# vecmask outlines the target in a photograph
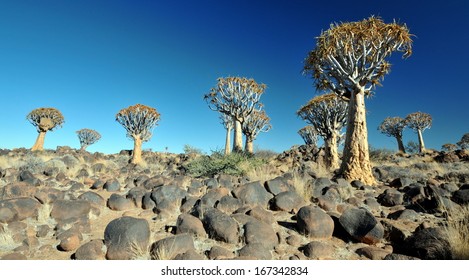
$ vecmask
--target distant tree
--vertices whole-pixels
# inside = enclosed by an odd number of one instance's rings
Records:
[[[388,117],[383,120],[383,121],[378,128],[379,131],[387,136],[396,138],[398,144],[398,148],[399,152],[404,153],[406,152],[405,149],[402,139],[402,137],[403,131],[406,126],[406,122],[404,118],[398,117]]]
[[[242,124],[252,111],[258,108],[259,99],[266,89],[266,84],[258,84],[254,79],[250,79],[238,77],[228,77],[226,78],[218,78],[218,83],[208,94],[204,95],[204,98],[209,105],[210,109],[233,117],[235,124],[234,131],[235,131],[233,151],[238,152],[243,152],[242,135]]]
[[[245,151],[249,154],[254,154],[254,149],[253,142],[257,137],[260,132],[268,132],[272,127],[270,124],[270,119],[263,110],[253,110],[247,117],[242,124],[242,130],[246,138]]]
[[[418,135],[419,145],[419,153],[423,153],[425,150],[425,146],[422,134],[425,129],[429,129],[431,126],[432,122],[432,118],[430,114],[419,112],[409,114],[406,118],[406,122],[408,127],[415,131]]]
[[[38,108],[30,112],[26,117],[29,122],[35,126],[39,134],[37,138],[35,143],[31,149],[31,151],[42,150],[44,145],[45,136],[48,131],[52,131],[58,127],[61,127],[64,122],[64,118],[61,112],[54,108]]]
[[[411,154],[415,154],[419,152],[419,144],[417,142],[413,141],[408,141],[405,147],[406,151]]]
[[[187,144],[185,146],[184,144],[183,150],[185,154],[192,154],[199,155],[203,154],[202,150],[200,149]]]
[[[315,126],[309,125],[307,125],[298,131],[298,133],[302,138],[304,141],[306,145],[312,145],[317,146],[318,137],[318,133],[314,127]]]
[[[444,151],[451,152],[457,150],[458,146],[454,144],[450,143],[447,143],[442,145],[442,150]]]
[[[223,125],[226,130],[226,134],[225,149],[224,153],[225,155],[229,155],[231,152],[231,148],[230,144],[231,140],[230,138],[231,134],[232,129],[233,131],[234,124],[233,117],[229,115],[221,113],[220,117],[222,125]]]
[[[120,123],[127,131],[127,137],[133,139],[134,145],[133,156],[130,163],[137,164],[142,163],[141,152],[142,142],[149,141],[152,136],[152,130],[157,124],[160,118],[160,114],[153,108],[147,106],[145,105],[137,104],[124,109],[123,109],[118,112],[116,116],[116,121]]]
[[[469,149],[469,133],[465,133],[467,134],[464,134],[459,142],[457,142],[457,145],[462,149]]]
[[[81,146],[80,150],[85,151],[88,146],[93,144],[97,142],[101,137],[101,136],[97,131],[90,129],[88,129],[84,128],[86,129],[81,129],[77,131],[76,132],[80,142],[80,146]]]
[[[320,136],[324,139],[325,149],[325,162],[328,169],[335,169],[339,168],[338,142],[342,134],[341,130],[345,127],[347,118],[347,102],[344,101],[334,93],[330,93],[314,97],[305,105],[300,108],[297,113],[303,120],[312,125],[318,134]]]
[[[351,180],[359,179],[366,184],[373,184],[375,180],[372,174],[368,148],[368,136],[366,122],[365,97],[369,95],[371,91],[384,77],[390,70],[391,64],[385,59],[396,51],[403,52],[405,57],[411,56],[412,44],[411,35],[405,24],[399,24],[395,22],[387,24],[377,17],[372,17],[356,22],[346,22],[338,24],[333,24],[317,38],[316,47],[309,54],[304,63],[304,74],[310,74],[315,81],[316,88],[320,90],[331,90],[342,98],[349,101],[346,137],[343,158],[339,173],[346,179]]]

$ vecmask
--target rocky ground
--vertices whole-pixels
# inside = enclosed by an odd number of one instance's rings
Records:
[[[276,259],[283,260],[314,259],[448,259],[461,258],[453,249],[454,237],[447,231],[450,213],[466,213],[469,201],[469,154],[465,151],[409,156],[392,156],[383,161],[374,163],[374,173],[378,183],[371,187],[358,181],[348,182],[320,170],[320,155],[306,146],[299,146],[285,152],[272,159],[266,168],[242,177],[219,174],[213,178],[194,178],[188,175],[184,167],[195,155],[155,153],[144,153],[145,164],[141,166],[128,165],[129,151],[114,155],[80,152],[63,146],[54,151],[32,152],[25,149],[0,150],[0,259],[34,259],[38,260],[87,259]]]

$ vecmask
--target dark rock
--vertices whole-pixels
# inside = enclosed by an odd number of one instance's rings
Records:
[[[147,209],[151,210],[155,208],[156,207],[156,203],[152,200],[151,195],[151,193],[145,193],[142,199],[142,207],[143,209]]]
[[[41,238],[46,237],[49,233],[51,229],[48,225],[39,225],[41,226],[37,226],[37,228],[36,237]]]
[[[120,190],[120,183],[115,179],[109,179],[111,180],[107,180],[103,186],[103,188],[109,192],[115,192]]]
[[[414,257],[401,254],[397,254],[393,253],[392,254],[388,254],[384,259],[385,260],[419,260],[421,259],[417,258]]]
[[[77,249],[74,255],[74,259],[79,260],[105,260],[105,252],[106,254],[105,247],[103,241],[104,240],[93,240],[86,243],[84,244]]]
[[[303,240],[302,239],[299,235],[291,235],[287,237],[286,240],[285,240],[288,245],[295,247],[299,247],[301,244]]]
[[[144,188],[148,190],[151,190],[155,188],[164,186],[165,182],[165,181],[164,177],[160,176],[156,176],[146,180],[143,184]]]
[[[97,206],[105,206],[106,204],[106,202],[104,198],[100,195],[96,193],[91,191],[87,191],[80,195],[78,197],[79,200],[83,200],[88,201],[93,204]]]
[[[351,236],[357,240],[364,243],[369,244],[373,244],[377,243],[382,239],[384,234],[384,230],[383,226],[379,223],[373,215],[365,209],[359,208],[351,208],[344,211],[342,215],[340,216],[339,221],[344,230]]]
[[[357,188],[355,189],[359,189],[365,186],[364,185],[360,180],[353,180],[351,183],[352,187]]]
[[[217,204],[216,207],[219,210],[227,214],[231,214],[239,208],[243,206],[243,203],[238,199],[228,195],[224,195]]]
[[[91,210],[91,205],[89,201],[81,200],[58,200],[53,203],[53,207],[51,213],[51,217],[57,220],[67,220],[73,218],[88,217]]]
[[[413,256],[421,259],[428,260],[450,260],[453,258],[450,244],[448,240],[448,236],[440,229],[436,228],[418,228],[413,235],[409,237],[406,241],[407,247],[407,255]]]
[[[263,245],[258,243],[250,243],[252,244],[248,244],[241,248],[238,252],[239,257],[250,258],[260,260],[271,260],[272,258],[272,254],[269,248],[267,248]]]
[[[0,207],[0,223],[9,223],[18,219],[18,215],[17,210],[6,207]]]
[[[112,221],[106,226],[104,234],[104,241],[107,247],[106,258],[112,260],[128,260],[134,257],[133,251],[135,251],[136,247],[145,251],[149,244],[150,234],[150,230],[148,222],[144,219],[139,219],[131,217],[122,217]]]
[[[43,204],[52,204],[57,200],[63,200],[65,196],[65,192],[52,188],[44,188],[42,189],[37,191],[35,195],[34,196],[37,200]]]
[[[208,189],[215,189],[219,187],[219,185],[218,181],[214,178],[210,178],[204,181],[204,185],[207,186]]]
[[[7,208],[13,211],[15,215],[13,216],[14,220],[12,221],[21,221],[28,218],[37,218],[39,209],[41,205],[37,200],[31,198],[27,198],[23,197],[24,198],[19,198],[11,199],[0,201],[0,208]],[[5,219],[12,214],[5,213]]]
[[[118,211],[122,211],[131,209],[134,207],[134,203],[130,200],[120,195],[116,194],[112,194],[109,198],[107,202],[107,206],[112,210]]]
[[[384,206],[390,207],[398,205],[402,205],[404,201],[404,196],[402,193],[395,189],[386,189],[382,194],[378,196],[378,201]]]
[[[238,187],[233,192],[235,197],[240,199],[244,203],[253,206],[259,205],[266,208],[268,205],[269,200],[274,196],[266,190],[261,183],[257,181],[257,182],[248,183]]]
[[[290,191],[294,191],[294,188],[288,184],[287,180],[283,177],[276,177],[275,179],[269,180],[265,182],[265,187],[268,191],[274,195],[277,195],[282,192]]]
[[[245,244],[261,243],[264,247],[272,249],[279,244],[279,241],[277,235],[271,226],[267,224],[262,222],[257,221],[255,222],[249,222],[244,225],[244,234]]]
[[[26,255],[25,257],[22,253],[14,252],[15,253],[10,253],[5,255],[0,258],[0,260],[27,260]]]
[[[199,200],[197,197],[186,197],[183,202],[180,208],[181,213],[188,213],[192,212],[192,209],[193,211],[196,204]]]
[[[31,185],[35,186],[39,186],[41,183],[41,181],[33,175],[30,171],[26,170],[22,171],[21,171],[18,177],[18,180],[22,182],[25,182]]]
[[[299,232],[304,234],[311,238],[326,239],[331,238],[334,230],[334,223],[331,217],[327,214],[321,209],[317,207],[313,206],[306,206],[301,208],[298,212],[296,216],[297,220],[297,227]]]
[[[154,243],[151,247],[151,254],[155,259],[160,260],[170,260],[174,258],[179,254],[183,254],[191,250],[195,250],[193,239],[190,234],[180,234],[165,238]]]
[[[328,187],[335,184],[330,180],[331,179],[320,177],[322,178],[317,178],[312,185],[312,196],[316,198],[317,198],[323,195],[323,190],[327,187]]]
[[[194,249],[191,249],[183,253],[179,254],[174,257],[174,260],[202,260],[206,259],[201,255],[197,253]]]
[[[462,189],[462,188],[459,190],[454,192],[452,198],[453,201],[457,203],[462,205],[466,205],[469,204],[469,189]]]
[[[3,194],[2,198],[5,199],[10,199],[24,197],[28,197],[33,198],[37,191],[37,188],[33,185],[27,182],[14,182],[16,183],[11,183],[6,185],[3,189]]]
[[[273,209],[281,211],[292,212],[292,211],[297,212],[299,208],[300,208],[306,204],[303,198],[298,195],[297,192],[291,191],[285,191],[287,192],[282,192],[277,194],[274,198],[272,203]]]
[[[148,192],[143,188],[139,187],[135,187],[131,189],[130,189],[126,196],[126,198],[132,201],[137,208],[142,208],[142,203],[144,195]]]
[[[210,209],[206,211],[203,219],[203,223],[208,234],[210,238],[234,244],[238,243],[239,239],[238,234],[238,226],[235,220],[234,220],[229,216],[222,212],[216,209]]]
[[[363,247],[356,250],[356,252],[358,255],[367,257],[368,259],[375,260],[383,260],[386,256],[390,254],[391,253],[387,250],[379,248],[372,246],[366,246],[368,247]]]
[[[188,233],[199,237],[206,237],[206,232],[203,226],[203,223],[197,218],[189,214],[180,214],[177,220],[176,227],[176,234]]]
[[[308,258],[313,259],[328,259],[332,258],[335,251],[334,247],[331,245],[321,242],[317,241],[313,241],[309,243],[303,248],[303,252]]]
[[[411,209],[406,209],[402,210],[399,210],[388,215],[389,220],[390,219],[397,220],[401,220],[416,221],[420,219],[420,215],[418,213]]]
[[[102,190],[104,188],[104,184],[107,183],[103,180],[96,180],[93,184],[90,189],[95,190]]]
[[[218,246],[213,246],[208,253],[208,255],[209,259],[213,260],[230,259],[235,257],[235,253],[225,248]]]
[[[247,212],[248,215],[258,220],[271,225],[275,223],[276,223],[276,221],[274,215],[269,211],[259,206],[256,206]]]
[[[375,198],[366,198],[364,201],[364,203],[369,209],[372,213],[379,213],[381,210],[381,206]]]
[[[399,178],[397,178],[391,181],[389,185],[391,187],[397,188],[401,188],[406,187],[412,184],[413,182],[413,180],[409,178],[401,177]]]
[[[58,244],[58,249],[64,251],[73,251],[77,249],[80,245],[80,243],[82,239],[82,235],[78,231],[74,230],[68,230],[58,235],[57,238],[60,242],[59,246]]]
[[[227,189],[232,190],[234,186],[233,181],[233,176],[224,174],[220,174],[218,178],[219,186]]]
[[[215,207],[215,205],[219,202],[221,198],[229,194],[229,190],[224,188],[216,188],[218,189],[213,189],[208,191],[200,200],[197,204],[196,207],[196,212],[198,213],[199,217],[203,216],[203,213],[208,209]]]
[[[151,197],[156,204],[156,209],[160,211],[167,211],[172,212],[178,209],[181,205],[183,200],[187,194],[183,189],[177,186],[162,186],[152,190]]]
[[[440,188],[448,192],[448,193],[452,193],[458,190],[459,189],[455,183],[444,183],[440,185]]]

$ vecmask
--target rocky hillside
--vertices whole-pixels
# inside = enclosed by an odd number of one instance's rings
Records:
[[[458,245],[459,235],[468,238],[469,209],[469,157],[467,152],[431,153],[424,156],[392,156],[383,161],[375,162],[374,173],[378,184],[370,186],[357,181],[348,182],[321,169],[321,151],[307,146],[300,146],[285,152],[273,159],[260,171],[242,176],[218,174],[212,178],[193,178],[185,167],[196,155],[153,153],[143,153],[145,164],[141,166],[128,165],[129,150],[114,155],[92,154],[62,147],[54,151],[33,152],[24,149],[12,150],[0,150],[0,259],[7,259],[222,259],[278,259],[283,260],[314,259],[459,259],[469,257],[468,245]]]

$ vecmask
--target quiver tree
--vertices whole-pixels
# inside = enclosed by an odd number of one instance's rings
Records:
[[[101,136],[97,131],[90,129],[88,129],[84,128],[86,129],[81,129],[77,131],[76,132],[79,139],[80,144],[81,148],[79,149],[82,151],[86,150],[87,147],[97,142],[101,137]]]
[[[245,152],[252,155],[254,151],[253,146],[254,139],[255,140],[260,132],[267,132],[273,127],[269,123],[270,119],[263,110],[254,110],[244,121],[242,124],[242,130],[245,136]]]
[[[366,184],[373,184],[375,180],[372,174],[368,147],[365,104],[365,96],[369,95],[374,86],[379,85],[381,81],[390,70],[390,63],[385,59],[396,51],[402,52],[404,57],[410,56],[412,52],[412,44],[411,35],[405,24],[399,24],[395,22],[387,24],[377,17],[371,17],[362,21],[333,24],[317,38],[316,47],[309,54],[305,60],[303,73],[311,75],[318,90],[330,90],[349,102],[347,120],[347,127],[343,158],[339,173],[348,180],[360,180]]]
[[[222,114],[221,113],[220,117],[222,125],[223,125],[226,130],[226,134],[225,149],[224,153],[225,155],[229,155],[231,152],[230,142],[231,140],[230,138],[232,129],[233,129],[234,124],[233,119],[230,115]]]
[[[422,134],[425,129],[429,129],[431,126],[432,122],[432,118],[430,114],[419,112],[409,114],[406,118],[406,122],[408,127],[415,131],[418,135],[419,145],[419,153],[421,153],[425,152],[425,146]]]
[[[210,109],[232,117],[234,121],[234,141],[233,150],[236,152],[242,152],[243,148],[242,139],[242,124],[254,109],[258,108],[259,99],[264,92],[266,87],[266,84],[259,84],[255,81],[256,80],[238,77],[229,77],[225,78],[218,78],[218,83],[208,94],[204,95],[204,98],[209,105]]]
[[[142,160],[141,155],[141,147],[143,142],[149,141],[152,136],[152,130],[157,124],[160,118],[160,114],[155,109],[141,104],[138,104],[124,109],[120,110],[116,116],[116,121],[120,123],[127,131],[127,137],[128,137],[134,140],[134,148],[131,163],[135,164],[139,164]]]
[[[64,118],[60,111],[54,108],[39,108],[30,112],[26,117],[29,122],[35,126],[39,134],[35,143],[31,149],[31,151],[42,150],[44,145],[45,136],[48,131],[53,131],[56,127],[61,127],[64,122]]]
[[[458,146],[456,144],[448,143],[447,143],[442,145],[442,149],[443,151],[452,152],[456,150],[457,150]]]
[[[404,153],[406,153],[404,145],[402,139],[403,131],[406,126],[406,120],[400,117],[388,117],[383,120],[383,121],[378,128],[379,131],[387,136],[396,138],[398,144],[398,148],[399,152]]]
[[[317,96],[312,99],[305,105],[300,108],[296,114],[314,127],[319,136],[323,137],[325,149],[325,159],[326,167],[331,170],[339,168],[338,142],[341,136],[343,127],[345,127],[347,118],[347,103],[335,94],[331,93]]]
[[[307,125],[299,130],[298,133],[302,138],[304,141],[306,145],[312,145],[317,146],[318,137],[318,133],[314,127],[315,126],[309,125]]]
[[[467,134],[464,134],[459,142],[457,142],[457,145],[462,149],[469,149],[469,133],[465,133]]]

